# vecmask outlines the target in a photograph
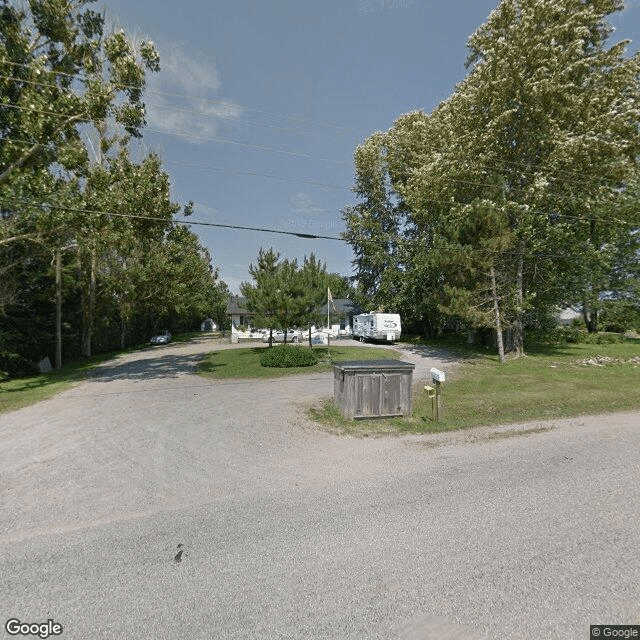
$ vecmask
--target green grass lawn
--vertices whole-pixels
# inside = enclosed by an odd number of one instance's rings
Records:
[[[36,403],[49,398],[69,388],[74,384],[85,379],[88,372],[91,368],[100,363],[115,357],[119,351],[93,357],[89,359],[64,365],[60,370],[34,376],[9,380],[0,383],[0,413],[16,410]]]
[[[419,383],[414,390],[414,412],[410,419],[401,419],[345,421],[330,400],[310,410],[310,417],[339,432],[369,435],[385,433],[426,432],[468,428],[476,426],[506,424],[550,418],[640,409],[640,340],[627,339],[623,344],[598,344],[536,345],[529,348],[527,357],[511,360],[501,365],[495,356],[482,351],[464,348],[460,354],[465,359],[443,385],[444,419],[437,423],[432,421],[432,404]]]
[[[349,346],[333,346],[329,348],[322,346],[312,347],[319,361],[317,365],[305,367],[280,368],[264,367],[260,364],[259,356],[265,347],[252,347],[215,351],[207,355],[198,365],[198,373],[206,377],[219,379],[240,378],[269,378],[316,372],[324,372],[331,369],[333,362],[348,360],[395,359],[402,359],[402,354],[392,350],[373,349],[369,347]],[[309,348],[302,345],[290,348]]]
[[[117,351],[99,355],[86,360],[78,361],[64,365],[61,370],[30,377],[9,380],[0,383],[0,414],[22,408],[49,398],[69,388],[74,384],[85,379],[87,374],[91,368],[100,363],[111,359],[122,353],[127,353],[141,349],[149,345],[145,343],[132,346],[123,351]],[[184,343],[203,335],[200,331],[180,333],[172,336],[172,343]]]

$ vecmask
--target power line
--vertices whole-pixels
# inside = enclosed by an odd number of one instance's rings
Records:
[[[133,219],[137,219],[154,222],[160,222],[168,226],[176,224],[206,226],[248,231],[289,235],[305,239],[320,239],[335,240],[351,245],[349,241],[341,237],[327,236],[254,227],[197,221],[170,219],[127,213],[121,213],[56,205],[38,203],[18,198],[1,198],[6,203],[11,201],[43,208]],[[518,252],[496,249],[484,249],[467,246],[449,247],[426,246],[429,251],[435,253],[469,253],[502,256],[516,256]],[[386,241],[393,241],[401,245],[424,245],[424,241],[419,238],[409,238],[401,236],[393,236],[386,238],[378,236],[374,238],[366,238],[359,244],[379,244]],[[566,253],[560,254],[532,252],[525,254],[532,258],[557,258],[565,259],[573,257]]]
[[[209,172],[221,172],[236,175],[245,175],[269,178],[287,182],[299,183],[313,186],[329,188],[340,190],[346,190],[350,191],[351,187],[326,183],[315,181],[291,178],[258,172],[235,170],[192,163],[188,163],[179,161],[163,160],[164,164],[183,166],[189,168],[197,169]]]
[[[205,226],[271,233],[295,236],[300,238],[309,239],[319,239],[336,240],[344,242],[343,238],[329,236],[263,228],[198,221],[171,219],[128,213],[120,213],[67,206],[54,205],[49,203],[37,203],[16,198],[6,198],[1,198],[5,204],[11,201],[34,206],[65,211],[70,211],[78,213],[83,213],[142,220],[156,222],[161,222],[167,225],[175,223],[179,224]]]
[[[271,147],[242,142],[216,137],[209,137],[188,133],[190,132],[181,132],[145,127],[145,130],[161,134],[174,135],[181,137],[188,138],[200,141],[207,141],[216,142],[224,144],[234,145],[282,154],[296,157],[300,157],[323,162],[339,164],[351,164],[346,161],[322,158],[305,153],[279,149]]]
[[[346,165],[351,164],[346,161],[326,158],[322,158],[306,153],[274,148],[267,146],[241,142],[218,137],[210,137],[184,132],[156,129],[149,127],[145,127],[146,131],[167,135],[174,135],[178,137],[188,138],[193,140],[215,142],[223,144],[233,145],[292,156],[316,160],[323,162]],[[1,107],[10,108],[37,113],[62,117],[70,117],[66,114],[63,114],[52,111],[48,111],[30,108],[17,105],[10,105],[2,104]],[[92,119],[77,119],[75,123],[91,123]]]
[[[274,175],[255,172],[229,170],[224,168],[166,160],[162,163],[187,166],[208,171],[217,171],[243,175],[252,175],[276,179],[284,181],[297,182],[314,186],[318,186],[353,191],[351,187],[331,184],[314,181],[293,179]],[[341,161],[316,157],[310,154],[277,149],[260,145],[256,145],[218,138],[210,138],[177,132],[147,128],[150,131],[172,135],[191,137],[197,140],[207,140],[259,149],[260,150],[269,151],[333,163],[347,164],[346,161]],[[462,184],[471,186],[492,188],[498,185],[491,183],[485,183],[455,178],[447,178],[450,183]],[[31,141],[25,141],[8,138],[1,139],[19,144],[32,145],[37,143]],[[450,200],[426,199],[434,203],[453,204]],[[583,181],[575,184],[591,185],[591,182]],[[12,105],[1,105],[16,108],[27,109],[23,107],[16,107]],[[61,115],[54,112],[40,112],[55,115]],[[477,165],[486,169],[491,168],[487,165]],[[616,190],[614,187],[607,188]]]
[[[212,113],[208,113],[194,109],[188,109],[167,104],[158,104],[145,102],[145,107],[150,107],[195,115],[204,118],[216,118],[225,119],[224,115]],[[296,128],[279,126],[274,124],[251,121],[243,119],[241,124],[252,126],[274,129],[306,136],[319,135],[306,130]]]
[[[207,104],[229,107],[235,109],[239,107],[244,110],[280,118],[301,124],[304,124],[358,134],[355,130],[332,123],[309,120],[300,117],[248,106],[226,100],[202,98],[174,92],[163,91],[145,86],[144,91],[148,93],[170,97],[179,98]],[[11,80],[22,83],[38,85],[43,87],[58,88],[58,85],[46,83],[39,83],[33,80],[0,75],[0,78]],[[47,70],[48,73],[70,78],[76,80],[82,81],[77,75],[59,71]],[[25,68],[30,68],[29,64],[3,60],[3,64],[7,64]],[[120,84],[116,87],[120,90],[131,89],[138,89],[138,87]]]
[[[217,172],[226,173],[234,175],[244,175],[268,178],[286,182],[303,184],[311,186],[327,188],[344,191],[352,191],[352,187],[344,185],[340,185],[310,180],[293,178],[260,172],[228,169],[223,167],[211,166],[202,164],[162,159],[163,164],[182,166],[189,168],[210,172]],[[36,144],[34,141],[22,140],[7,137],[0,140],[28,146]]]
[[[318,157],[311,154],[275,148],[263,145],[259,145],[216,137],[209,137],[187,132],[173,131],[165,129],[157,129],[145,126],[146,131],[167,135],[174,135],[178,137],[183,137],[199,141],[209,141],[255,149],[330,163],[337,164],[351,164],[346,161]],[[499,186],[494,183],[488,183],[449,177],[448,182],[478,187],[495,188]],[[2,107],[68,118],[67,114],[62,114],[58,112],[34,109],[17,105],[4,105]],[[565,178],[554,178],[558,180],[562,180],[573,184],[591,186],[594,182],[585,180],[569,180]],[[351,188],[338,185],[330,185],[322,183],[309,181],[302,181],[308,184],[338,188],[350,189]],[[479,164],[478,167],[489,171],[494,170],[500,171],[500,167],[492,167],[486,164]],[[34,142],[17,140],[9,138],[3,138],[3,140],[24,144],[37,144]],[[288,180],[289,179],[265,174],[264,177],[272,177],[276,179]],[[90,123],[90,119],[75,120],[81,123]],[[616,190],[616,187],[602,185],[609,189]],[[217,169],[222,172],[226,169]]]
[[[341,131],[357,133],[356,131],[336,125],[316,122],[250,107],[226,101],[201,98],[184,94],[158,91],[145,87],[146,92],[175,97],[200,102],[235,108],[239,106],[246,110],[275,116],[305,124],[316,124]],[[201,137],[194,134],[173,132],[167,130],[151,129],[145,129],[159,133],[167,133],[193,139],[214,141],[231,144],[245,144],[237,142],[211,138]],[[181,112],[192,113],[201,117],[208,117],[212,118],[221,117],[217,114],[209,114],[198,111],[185,109],[171,105],[154,105],[159,108]],[[0,78],[48,88],[59,88],[58,85],[17,78],[10,76],[0,75]],[[574,176],[579,175],[601,180],[602,176],[580,172],[573,173],[554,168],[551,172],[567,176]],[[520,162],[496,159],[498,163],[522,167],[531,170],[531,165]],[[569,183],[590,185],[592,181],[586,180],[568,180],[564,179]],[[281,129],[276,125],[253,123],[244,121],[243,124],[248,124],[256,126],[271,127]],[[49,71],[51,73],[77,79],[77,75],[54,71]],[[29,68],[27,64],[4,61],[8,64]],[[345,163],[345,161],[322,159],[327,162]],[[536,168],[549,169],[548,165],[536,165]],[[49,113],[53,115],[63,115],[55,112],[38,111],[42,113]],[[22,108],[14,105],[1,105],[9,107]],[[120,88],[133,88],[123,84]],[[296,153],[279,150],[277,151],[283,153]],[[485,165],[485,168],[493,169],[490,165]],[[291,130],[300,133],[306,133],[299,130]],[[602,139],[603,143],[611,140]],[[265,150],[272,150],[270,147]],[[473,135],[470,131],[469,136]]]
[[[163,161],[164,164],[170,164],[212,172],[222,172],[226,173],[270,178],[286,182],[297,183],[348,191],[353,191],[353,188],[341,185],[337,185],[307,180],[303,180],[256,172],[231,170],[220,167],[212,167],[191,163],[186,163],[178,161]],[[546,212],[531,209],[531,213],[556,218],[563,218],[585,222],[602,221],[602,217],[566,214],[553,211]],[[438,205],[443,205],[451,207],[457,207],[471,206],[473,203],[424,197],[423,201]],[[611,217],[611,221],[619,224],[637,227],[640,223]],[[455,179],[449,179],[453,182],[467,184],[473,186],[494,186],[487,184]],[[22,144],[34,144],[31,142],[5,138],[10,141]],[[509,200],[503,204],[510,204]]]

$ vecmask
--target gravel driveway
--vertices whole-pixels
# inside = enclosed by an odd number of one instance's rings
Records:
[[[588,639],[589,624],[640,623],[640,463],[640,414],[629,413],[441,435],[364,439],[334,436],[317,430],[300,417],[301,408],[332,392],[332,373],[259,381],[210,381],[192,374],[200,354],[216,348],[235,348],[203,338],[184,345],[166,345],[124,356],[97,367],[92,378],[55,398],[0,417],[0,559],[0,599],[3,616],[29,622],[55,621],[63,626],[62,638],[355,638],[433,638],[434,620],[466,626],[472,638]],[[449,371],[456,363],[444,353],[407,347],[404,359],[416,362],[416,378],[426,377],[432,365]],[[514,430],[529,434],[508,437]]]

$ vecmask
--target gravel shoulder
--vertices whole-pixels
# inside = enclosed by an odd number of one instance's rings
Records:
[[[286,485],[294,480],[321,481],[328,469],[340,470],[352,447],[360,450],[363,445],[317,434],[301,415],[303,408],[333,393],[333,372],[260,380],[209,380],[194,374],[197,363],[209,350],[244,348],[203,338],[184,344],[171,344],[128,353],[96,366],[88,380],[49,400],[0,417],[0,437],[4,444],[2,454],[3,514],[0,541],[9,537],[33,536],[53,530],[63,531],[200,502],[216,497],[255,491],[267,485]],[[417,354],[407,353],[407,360],[419,361]]]
[[[215,345],[205,338],[192,343],[148,349],[99,365],[89,380],[48,401],[0,417],[0,598],[5,616],[37,621],[52,618],[65,625],[65,638],[185,637],[194,638],[395,638],[408,622],[435,615],[476,630],[475,637],[536,639],[587,638],[590,623],[640,623],[640,557],[636,551],[640,533],[640,413],[591,416],[432,435],[389,438],[353,438],[320,432],[299,421],[300,408],[332,392],[332,373],[263,380],[210,381],[193,374],[200,353],[236,345]],[[441,352],[402,347],[407,360],[416,361],[416,381],[433,366],[453,371],[455,360]]]

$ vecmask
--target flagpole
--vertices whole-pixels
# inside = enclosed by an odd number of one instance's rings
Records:
[[[327,336],[328,354],[330,358],[330,312],[329,301],[331,298],[330,289],[328,286],[327,293]]]

